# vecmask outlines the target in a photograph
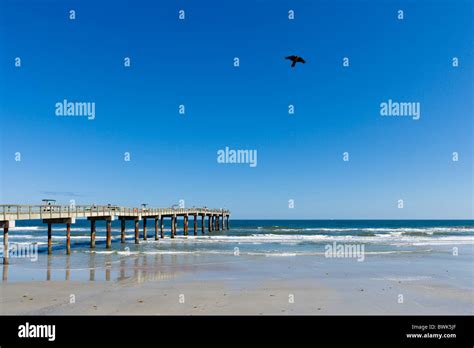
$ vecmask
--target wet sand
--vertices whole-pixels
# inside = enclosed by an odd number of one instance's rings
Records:
[[[382,315],[399,314],[474,314],[474,294],[469,269],[458,269],[465,261],[458,259],[448,264],[443,258],[435,258],[424,255],[403,256],[395,255],[370,258],[360,263],[353,260],[329,260],[322,257],[218,257],[183,259],[173,258],[173,262],[154,257],[141,257],[89,269],[72,269],[57,268],[46,270],[54,280],[39,280],[3,281],[0,288],[0,314],[75,315],[113,314],[186,315],[281,315],[378,314]],[[78,276],[79,272],[94,273],[94,278],[85,280]],[[58,280],[58,272],[63,277],[70,280]]]

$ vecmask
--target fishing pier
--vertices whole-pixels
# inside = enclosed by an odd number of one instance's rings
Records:
[[[132,221],[134,228],[134,244],[139,244],[140,240],[139,221],[143,220],[142,236],[143,240],[148,240],[147,221],[154,223],[154,239],[158,240],[165,237],[164,229],[165,219],[170,219],[170,238],[174,238],[177,233],[177,218],[183,218],[183,235],[189,235],[189,217],[193,217],[193,234],[198,235],[198,219],[202,220],[200,225],[201,233],[205,235],[206,225],[209,233],[229,229],[229,223],[230,211],[223,209],[193,208],[150,208],[143,206],[139,208],[133,208],[110,205],[103,206],[93,205],[86,206],[78,205],[0,205],[0,228],[3,228],[3,263],[8,265],[8,241],[9,229],[15,227],[15,221],[28,220],[40,220],[47,225],[47,240],[48,254],[52,254],[52,227],[56,224],[66,224],[66,253],[70,255],[71,247],[71,226],[78,218],[90,220],[90,248],[95,248],[96,222],[104,222],[106,227],[106,248],[110,250],[112,241],[112,231],[111,227],[112,221],[117,220],[121,221],[120,240],[122,244],[126,242],[125,235],[127,221]]]

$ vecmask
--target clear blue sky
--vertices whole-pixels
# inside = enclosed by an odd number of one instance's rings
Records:
[[[0,60],[1,170],[0,202],[5,203],[37,203],[46,196],[65,203],[74,198],[77,204],[110,203],[135,206],[145,201],[153,206],[169,206],[184,198],[187,206],[228,207],[236,218],[473,218],[473,1],[193,1],[42,1],[0,0]],[[421,118],[417,121],[407,118],[385,118],[379,115],[379,104],[388,100],[421,102]],[[96,102],[96,119],[55,117],[55,103],[63,100]],[[258,166],[217,164],[217,151],[226,147],[258,150]],[[293,69],[283,57],[293,54],[302,55],[308,62]],[[132,67],[123,68],[123,57],[131,57]],[[350,57],[350,68],[342,68],[342,57]],[[288,104],[295,104],[296,115],[287,115]],[[452,68],[451,57],[459,57],[460,67]],[[178,114],[178,104],[186,105],[186,116]],[[287,12],[293,8],[297,19],[288,21]],[[405,11],[405,20],[396,20],[399,8]],[[186,10],[186,20],[178,20],[178,10]],[[241,67],[233,68],[233,57],[240,57]],[[68,19],[68,10],[76,10],[76,20]],[[341,161],[345,150],[350,153],[350,162]],[[14,67],[15,57],[23,59],[21,68]],[[452,152],[459,152],[459,162],[452,162]],[[295,209],[288,209],[288,199],[295,199]],[[397,209],[397,199],[404,199],[404,209]],[[124,152],[131,153],[131,162],[124,162]],[[15,161],[15,152],[21,152],[21,162]]]

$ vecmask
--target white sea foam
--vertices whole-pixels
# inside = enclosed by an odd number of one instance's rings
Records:
[[[90,240],[90,236],[70,236],[71,240]],[[53,240],[56,239],[61,240],[65,240],[66,238],[66,236],[54,236],[53,234],[52,238]],[[96,240],[104,240],[107,238],[104,236],[96,236]]]
[[[207,252],[201,251],[144,251],[143,254],[148,255],[177,255],[196,254],[203,254]]]
[[[11,227],[11,231],[28,231],[47,230],[45,227],[37,226],[17,226],[12,228]]]
[[[442,236],[438,237],[424,236],[417,236],[403,235],[399,233],[386,235],[382,234],[374,236],[362,236],[348,235],[342,236],[326,235],[295,235],[267,234],[255,234],[248,236],[195,236],[181,237],[177,236],[173,241],[175,243],[187,240],[197,243],[231,243],[242,244],[265,243],[293,244],[302,243],[341,242],[354,242],[374,244],[407,245],[436,245],[459,244],[474,244],[474,236]]]
[[[388,234],[377,234],[373,236],[341,235],[333,235],[325,234],[315,235],[293,234],[255,234],[244,236],[226,236],[222,235],[204,236],[177,236],[173,239],[167,238],[156,241],[151,238],[147,241],[143,241],[144,244],[153,243],[171,244],[182,243],[216,243],[251,244],[255,245],[269,243],[274,243],[288,245],[296,245],[300,243],[348,242],[355,243],[381,244],[396,245],[438,245],[461,244],[474,244],[474,236],[462,236],[458,235],[452,236],[438,236],[438,237],[418,235],[404,235],[400,232]],[[12,234],[10,240],[20,240],[43,241],[47,239],[47,236],[17,235]],[[82,236],[71,236],[71,240],[85,241],[89,240],[91,236],[86,235]],[[66,236],[61,236],[53,235],[53,240],[65,240]],[[95,240],[105,240],[107,237],[98,235]],[[117,234],[111,239],[116,240],[120,238]]]
[[[324,256],[326,252],[291,252],[269,251],[252,251],[250,252],[240,251],[239,255],[244,256],[253,256],[276,257],[285,257],[308,256]],[[157,254],[165,255],[182,254],[187,254],[202,255],[209,254],[230,255],[234,255],[233,251],[200,250],[201,251],[150,251],[140,252],[140,254],[154,255]],[[427,250],[407,251],[379,251],[365,252],[366,255],[375,255],[394,254],[411,253],[428,252],[432,250],[428,249]]]
[[[117,251],[116,253],[119,255],[126,255],[124,256],[135,255],[140,254],[140,252],[138,251]]]
[[[268,253],[264,255],[268,257],[272,256],[283,257],[295,256],[299,255],[296,253],[283,252],[279,253]],[[304,253],[300,253],[301,256]]]
[[[38,237],[40,236],[26,235],[20,235],[10,234],[9,237],[10,240],[15,239],[42,239]]]
[[[436,232],[440,233],[447,232],[445,233],[454,232],[474,232],[474,228],[468,227],[435,227],[413,228],[406,228],[402,227],[398,228],[279,228],[276,226],[271,228],[272,232],[289,232],[308,231],[316,232],[320,231],[325,232],[385,232],[389,233],[393,232],[395,233],[400,232],[411,233],[424,233],[431,234]]]

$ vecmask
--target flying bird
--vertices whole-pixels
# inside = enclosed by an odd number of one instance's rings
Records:
[[[303,58],[298,56],[292,55],[284,58],[292,61],[291,67],[295,67],[296,63],[299,62],[303,63],[304,64],[306,63],[304,59]]]

